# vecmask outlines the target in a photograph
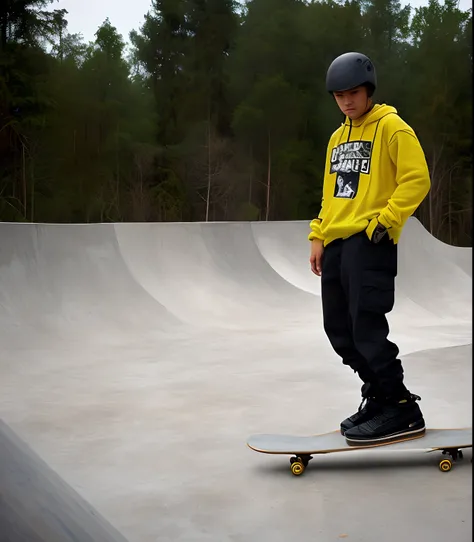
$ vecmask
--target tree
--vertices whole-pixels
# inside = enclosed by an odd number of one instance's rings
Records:
[[[472,16],[451,0],[431,0],[428,5],[414,9],[395,0],[270,0],[153,0],[142,26],[130,34],[132,49],[128,59],[124,59],[124,40],[108,19],[99,27],[93,43],[84,43],[81,36],[68,34],[66,10],[47,11],[51,0],[6,0],[0,8],[0,220],[38,220],[60,222],[139,220],[216,220],[309,219],[319,213],[327,142],[344,117],[325,88],[326,69],[335,57],[351,49],[367,53],[375,61],[379,82],[375,100],[393,105],[418,134],[426,154],[432,178],[432,190],[416,214],[435,236],[452,244],[471,244],[472,210]]]
[[[472,188],[472,126],[470,117],[472,112],[472,18],[468,13],[460,11],[453,0],[446,0],[443,6],[436,0],[430,0],[429,6],[417,8],[411,27],[413,42],[410,58],[412,69],[410,86],[407,90],[412,104],[410,113],[424,147],[430,167],[432,189],[420,215],[432,233],[450,242],[458,242],[470,233],[472,210],[470,195]],[[455,223],[461,237],[454,236]]]
[[[50,98],[45,91],[44,76],[51,64],[51,60],[41,47],[42,42],[53,40],[57,29],[58,21],[64,21],[65,10],[49,12],[42,9],[52,2],[48,0],[10,0],[1,4],[0,11],[0,157],[0,212],[11,220],[24,220],[33,218],[33,184],[34,178],[30,167],[38,150],[34,140],[38,140],[44,118],[51,104]],[[31,212],[28,204],[31,198]]]
[[[296,135],[297,126],[299,121],[298,100],[297,92],[280,76],[262,78],[256,83],[248,99],[241,104],[236,110],[234,124],[234,128],[246,142],[253,153],[262,158],[265,154],[267,163],[266,174],[265,219],[268,220],[270,216],[270,201],[272,181],[272,168],[275,158],[289,140]]]

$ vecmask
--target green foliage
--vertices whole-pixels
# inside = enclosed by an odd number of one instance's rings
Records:
[[[319,210],[327,140],[343,119],[332,98],[325,90],[325,71],[334,57],[350,49],[368,53],[376,63],[379,82],[376,100],[394,105],[420,136],[430,167],[433,189],[416,214],[437,237],[455,244],[470,245],[472,221],[472,16],[460,10],[455,0],[429,0],[428,5],[414,9],[396,0],[246,0],[152,0],[142,26],[130,34],[131,52],[125,59],[125,42],[108,18],[97,30],[94,42],[84,43],[81,35],[68,34],[66,10],[47,10],[52,0],[9,0],[0,6],[0,220],[82,222],[94,221],[311,219]]]

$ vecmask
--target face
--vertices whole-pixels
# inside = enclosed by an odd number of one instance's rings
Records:
[[[341,111],[351,119],[356,119],[363,115],[367,110],[371,103],[370,99],[368,96],[366,87],[360,86],[346,91],[336,92],[333,93],[336,101]]]

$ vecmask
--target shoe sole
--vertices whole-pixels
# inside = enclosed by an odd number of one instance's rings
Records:
[[[424,424],[423,427],[410,430],[406,430],[394,433],[380,437],[363,439],[365,438],[357,438],[345,437],[347,444],[360,446],[377,444],[381,445],[395,442],[400,441],[412,440],[418,438],[420,438],[426,433],[426,428]]]

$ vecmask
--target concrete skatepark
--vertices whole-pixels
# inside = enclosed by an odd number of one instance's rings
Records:
[[[393,542],[401,540],[467,541],[472,539],[472,451],[447,474],[437,470],[439,455],[382,455],[375,451],[315,457],[302,477],[291,476],[288,456],[266,456],[249,450],[245,441],[251,433],[315,434],[333,430],[360,403],[360,383],[332,351],[322,329],[320,282],[309,270],[308,222],[270,222],[266,223],[109,224],[74,225],[0,224],[0,522],[10,537],[2,540],[24,540],[13,532],[37,533],[28,539],[55,542],[53,524],[74,525],[81,533],[71,540],[147,542],[166,541],[336,541]],[[421,406],[429,427],[472,427],[472,249],[447,246],[431,236],[414,217],[407,224],[400,243],[396,306],[390,316],[393,338],[399,345],[409,388],[422,397]]]

